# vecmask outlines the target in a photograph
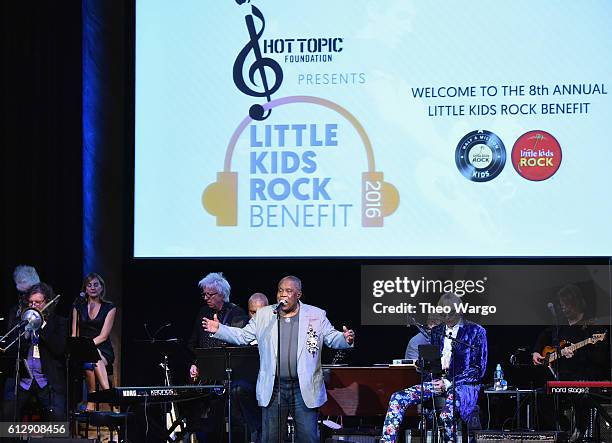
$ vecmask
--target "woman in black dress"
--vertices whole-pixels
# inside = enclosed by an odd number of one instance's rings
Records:
[[[113,303],[105,301],[105,283],[101,276],[95,273],[90,273],[85,277],[81,291],[86,294],[86,302],[82,304],[78,310],[74,307],[72,318],[72,336],[79,336],[91,338],[96,346],[101,358],[91,367],[85,369],[85,376],[88,392],[94,392],[97,380],[101,389],[109,389],[109,384],[106,366],[114,363],[114,353],[110,337],[117,309]],[[87,407],[88,411],[94,409],[93,403],[88,402]],[[77,315],[79,320],[77,326]]]

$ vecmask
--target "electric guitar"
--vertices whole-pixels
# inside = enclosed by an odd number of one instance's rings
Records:
[[[585,346],[593,344],[602,341],[606,338],[607,332],[602,333],[597,333],[586,339],[574,344],[572,344],[562,339],[560,342],[561,355],[564,356],[563,350],[567,349],[572,352],[574,352],[579,349]],[[541,354],[545,359],[543,364],[549,365],[560,357],[556,353],[556,348],[552,346],[546,346],[543,350]]]

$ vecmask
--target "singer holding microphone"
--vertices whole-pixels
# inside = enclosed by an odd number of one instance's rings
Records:
[[[327,400],[321,365],[321,349],[324,344],[332,348],[341,349],[352,347],[354,340],[354,332],[344,327],[343,333],[334,329],[323,310],[301,302],[302,286],[300,279],[294,276],[287,276],[279,281],[276,305],[261,307],[243,329],[225,326],[216,315],[212,320],[204,318],[202,324],[204,330],[214,334],[214,338],[238,345],[245,345],[256,339],[259,345],[260,367],[256,388],[257,402],[262,408],[262,443],[274,443],[282,440],[288,412],[291,411],[294,419],[296,442],[312,443],[319,442],[317,421],[318,417],[318,408]],[[281,350],[277,359],[277,347]]]
[[[94,392],[96,388],[96,379],[102,391],[110,388],[106,366],[114,363],[114,352],[110,337],[116,313],[116,308],[114,304],[105,300],[106,293],[104,279],[98,273],[89,273],[84,279],[79,299],[75,303],[72,313],[72,336],[78,336],[92,338],[101,358],[93,365],[85,365],[85,376],[88,392]],[[86,410],[93,410],[95,405],[88,401]]]

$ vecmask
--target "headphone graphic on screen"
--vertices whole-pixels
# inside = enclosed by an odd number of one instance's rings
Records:
[[[399,193],[393,184],[384,181],[384,173],[376,171],[374,156],[370,140],[363,127],[349,111],[334,102],[321,98],[309,96],[290,96],[273,100],[263,105],[265,110],[292,103],[307,103],[319,105],[335,111],[342,115],[355,128],[359,135],[366,151],[368,167],[368,171],[362,173],[362,227],[383,227],[384,217],[393,213],[399,205]],[[223,171],[217,173],[217,180],[206,187],[202,194],[202,203],[205,210],[216,217],[216,226],[237,226],[237,207],[238,173],[231,171],[231,162],[234,150],[238,139],[246,127],[253,121],[248,115],[239,125],[231,137],[226,151]]]

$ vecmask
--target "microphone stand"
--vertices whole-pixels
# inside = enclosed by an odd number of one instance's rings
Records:
[[[282,443],[284,439],[282,436],[281,429],[282,422],[281,413],[282,409],[281,402],[281,390],[280,367],[280,357],[281,347],[280,343],[281,335],[281,331],[280,322],[282,317],[281,312],[282,305],[279,303],[276,308],[277,326],[277,348],[276,371],[276,376],[278,384],[277,401],[277,423],[278,433],[277,435],[279,443]]]
[[[444,334],[439,334],[445,338],[449,338],[451,341],[451,385],[452,389],[451,391],[453,399],[452,418],[453,427],[452,438],[453,443],[456,443],[457,429],[457,420],[456,409],[457,405],[455,380],[456,374],[455,375],[456,357],[455,353],[456,347],[456,343],[470,349],[474,350],[476,347],[455,337],[453,337],[450,332],[448,335]]]
[[[21,340],[22,334],[19,334],[17,340],[17,351],[15,363],[15,376],[14,393],[14,397],[13,402],[14,400],[13,411],[13,421],[17,423],[18,393],[18,387],[20,383],[20,372],[21,350]]]
[[[68,349],[65,355],[66,361],[66,412],[71,436],[73,436],[72,429],[72,420],[73,416],[70,412],[71,392],[70,383],[71,367],[70,363],[71,357],[71,353]],[[75,337],[80,337],[80,318],[83,305],[86,300],[86,296],[81,298],[80,294],[74,301],[72,306],[75,312]],[[71,323],[70,327],[72,327]]]
[[[418,365],[420,369],[420,398],[421,410],[420,414],[421,418],[421,441],[425,441],[427,437],[427,428],[425,416],[425,408],[423,407],[424,401],[424,381],[426,374],[426,367],[425,358],[421,355],[419,355]],[[431,330],[427,330],[424,326],[416,322],[416,320],[410,316],[408,318],[408,326],[413,325],[431,342],[432,335],[430,334]],[[432,436],[436,442],[435,429],[433,429]],[[429,372],[430,375],[433,381],[433,373]],[[434,404],[434,406],[434,416],[436,413]]]
[[[555,326],[553,330],[553,344],[555,348],[556,356],[556,361],[552,363],[554,364],[555,368],[552,372],[556,381],[559,381],[559,362],[561,357],[561,353],[559,335],[560,326],[559,324],[559,320],[553,305],[551,312],[555,320]],[[559,394],[555,392],[554,396],[555,418],[555,426],[557,431],[560,431],[560,424],[558,415],[559,409]]]

